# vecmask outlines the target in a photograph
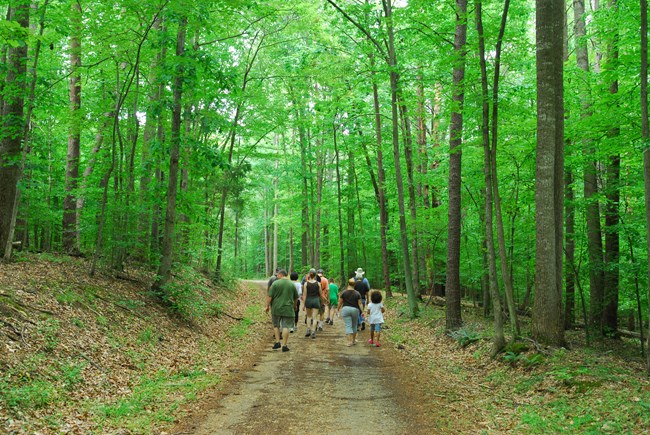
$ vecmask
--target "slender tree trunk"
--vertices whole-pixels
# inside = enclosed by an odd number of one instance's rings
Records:
[[[420,255],[418,247],[418,239],[417,202],[415,192],[414,170],[413,155],[412,150],[413,146],[411,125],[406,104],[402,101],[400,105],[400,111],[404,128],[404,151],[407,173],[407,184],[411,222],[411,250],[413,259],[412,264],[413,290],[417,298],[421,299],[419,266],[420,264]],[[398,95],[401,95],[401,89]]]
[[[485,225],[485,242],[487,250],[488,272],[488,284],[493,305],[495,331],[493,338],[493,346],[492,355],[495,355],[505,347],[505,342],[501,299],[498,287],[493,228],[493,190],[492,167],[493,161],[490,148],[489,127],[489,100],[484,38],[482,19],[482,0],[476,0],[475,5],[476,22],[479,46],[479,58],[481,74],[482,96],[482,137],[484,153],[485,205],[484,219]]]
[[[4,98],[0,107],[2,116],[0,134],[0,247],[4,261],[9,261],[12,252],[13,231],[16,214],[18,195],[18,182],[20,178],[20,162],[22,150],[22,138],[25,127],[24,112],[24,104],[26,79],[27,43],[8,48],[7,53],[6,76],[2,94]],[[25,29],[29,28],[30,1],[19,1],[11,8],[8,14],[19,26]]]
[[[71,67],[69,94],[70,110],[70,123],[68,137],[65,186],[66,194],[64,201],[62,237],[64,251],[70,254],[77,254],[79,250],[79,237],[76,204],[77,206],[76,191],[78,186],[81,131],[82,127],[81,100],[81,76],[80,71],[81,55],[82,10],[79,0],[72,2],[72,8],[70,17],[72,33],[70,40],[70,69]]]
[[[302,110],[298,107],[298,117],[299,127],[298,126],[299,137],[302,175],[302,200],[301,235],[301,266],[305,266],[309,264],[308,255],[308,250],[310,241],[309,234],[310,229],[309,220],[309,188],[308,184],[309,176],[309,170],[307,158],[307,144],[304,125],[303,127]]]
[[[609,158],[606,173],[606,193],[607,201],[605,209],[605,244],[604,301],[605,305],[603,322],[607,334],[616,334],[618,330],[619,266],[620,253],[619,230],[620,216],[619,212],[620,194],[620,170],[621,160],[620,153],[613,153]],[[616,20],[613,25],[617,27],[613,32],[613,40],[608,44],[606,69],[614,72],[614,77],[618,77],[616,73],[618,65],[618,48],[619,40],[618,23]],[[612,140],[616,140],[620,135],[620,129],[619,125],[614,125],[608,133],[608,137]],[[616,78],[610,84],[609,92],[613,95],[618,94],[618,79]],[[616,13],[618,9],[616,0],[610,0],[609,5]]]
[[[550,345],[561,346],[565,345],[562,310],[562,297],[563,187],[564,104],[563,99],[563,26],[565,7],[565,0],[536,0],[537,116],[536,179],[535,203],[536,207],[536,268],[535,283],[536,289],[531,326],[533,338],[542,343]]]
[[[345,193],[347,206],[345,210],[347,214],[347,233],[349,236],[347,240],[347,250],[346,267],[348,271],[353,271],[359,266],[358,261],[358,240],[359,236],[356,228],[355,215],[355,188],[354,184],[355,180],[355,171],[353,155],[348,151],[346,186]]]
[[[375,125],[377,144],[377,196],[380,212],[380,233],[383,283],[385,292],[387,297],[392,297],[392,293],[390,281],[387,237],[388,219],[386,193],[385,174],[383,162],[381,123],[381,115],[379,105],[378,88],[375,79],[375,74],[373,69],[373,103],[375,118]]]
[[[517,338],[520,334],[519,322],[517,316],[512,277],[508,269],[509,259],[506,250],[506,244],[500,194],[499,193],[498,170],[496,157],[497,153],[498,135],[498,113],[500,66],[501,49],[506,26],[510,0],[505,0],[501,23],[495,51],[495,66],[493,82],[492,103],[492,135],[491,140],[492,144],[491,155],[492,162],[491,167],[493,178],[494,202],[501,273],[504,284],[507,304],[513,336]]]
[[[161,252],[162,256],[160,265],[158,269],[156,281],[153,286],[154,290],[161,291],[170,278],[174,252],[176,209],[176,203],[178,187],[178,180],[179,158],[181,142],[181,124],[182,100],[184,73],[184,67],[181,62],[177,67],[175,74],[173,86],[173,95],[170,150],[170,161],[168,181],[167,205]],[[176,55],[178,59],[183,59],[185,52],[185,42],[187,26],[187,17],[182,17],[178,28],[176,44]]]
[[[278,247],[279,229],[278,225],[279,213],[279,196],[278,181],[277,176],[274,180],[274,192],[273,223],[273,256],[272,254],[273,262],[273,271],[277,270],[278,266]],[[275,174],[279,174],[279,161],[276,160],[275,165]]]
[[[603,332],[602,322],[604,309],[604,273],[602,235],[600,219],[600,212],[598,196],[598,164],[594,156],[593,141],[586,138],[583,145],[586,163],[584,169],[584,196],[586,204],[587,240],[589,260],[590,294],[590,321],[593,331],[597,336],[601,336]],[[574,35],[576,42],[576,55],[577,65],[583,72],[584,81],[588,84],[589,63],[586,38],[584,0],[573,0],[574,14]],[[588,86],[581,91],[582,107],[581,119],[588,119],[591,115],[590,91]]]
[[[322,204],[322,196],[324,172],[326,161],[326,157],[320,147],[317,140],[316,145],[318,150],[322,152],[319,154],[316,171],[316,196],[317,204]],[[322,231],[321,226],[321,206],[315,207],[316,216],[315,229],[314,227],[315,234],[314,265],[322,268],[321,259],[321,235]]]
[[[451,115],[450,130],[450,151],[448,197],[448,233],[446,291],[446,326],[448,330],[454,330],[462,327],[460,275],[461,216],[461,173],[463,114],[464,96],[464,82],[465,72],[467,24],[466,20],[467,8],[467,0],[456,0],[456,30],[454,44],[455,57],[453,71],[453,84],[452,99],[454,104]]]
[[[648,107],[648,13],[647,0],[640,0],[641,8],[641,23],[640,36],[641,44],[640,81],[641,113],[642,137],[644,143],[650,142],[650,129]],[[646,148],[643,153],[644,181],[646,217],[646,232],[647,252],[650,252],[650,148]],[[647,295],[649,301],[650,299],[650,255],[648,258],[648,284]],[[650,351],[646,352],[647,360],[647,373],[650,377]],[[647,313],[650,315],[650,306]]]
[[[416,317],[419,313],[418,302],[414,291],[412,279],[411,256],[409,251],[408,232],[408,228],[406,223],[405,202],[403,179],[401,171],[399,141],[399,125],[398,102],[399,78],[394,42],[394,31],[392,19],[392,0],[382,0],[385,16],[387,20],[388,46],[388,54],[391,96],[392,132],[393,153],[395,164],[395,173],[398,198],[398,204],[400,228],[400,243],[406,291],[408,296],[409,308],[411,317]]]
[[[344,233],[343,232],[342,201],[342,189],[341,185],[342,183],[340,171],[340,156],[337,139],[337,125],[333,123],[333,139],[336,163],[337,191],[337,209],[339,233],[339,252],[340,256],[339,263],[339,271],[341,278],[341,283],[343,289],[344,287],[344,282],[346,278],[345,267]]]

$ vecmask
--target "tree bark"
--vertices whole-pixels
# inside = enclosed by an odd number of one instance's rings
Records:
[[[543,344],[561,346],[565,345],[562,310],[562,301],[563,181],[564,110],[563,91],[563,25],[565,6],[564,0],[536,0],[537,84],[537,125],[535,213],[536,219],[536,267],[535,286],[536,290],[532,316],[531,327],[533,338]]]
[[[597,337],[603,334],[604,291],[604,271],[602,235],[600,217],[600,210],[598,198],[598,164],[594,156],[593,141],[586,137],[583,146],[586,163],[584,167],[584,196],[586,204],[587,239],[589,262],[590,296],[590,320],[591,328]],[[574,35],[576,42],[576,55],[577,65],[584,73],[585,82],[588,83],[589,65],[584,14],[584,0],[574,0]],[[582,107],[581,119],[588,119],[591,115],[590,91],[588,86],[581,91]]]
[[[410,313],[411,317],[415,317],[419,314],[419,309],[413,286],[412,278],[411,257],[409,250],[408,233],[408,228],[406,223],[405,206],[405,199],[403,181],[401,170],[399,143],[399,125],[398,102],[399,78],[397,70],[397,64],[394,41],[394,32],[391,0],[382,0],[385,16],[387,20],[388,48],[388,56],[391,96],[392,132],[393,153],[395,164],[395,172],[398,202],[400,229],[400,242],[406,290],[408,298]]]
[[[171,124],[170,157],[167,198],[167,204],[161,252],[161,262],[157,274],[157,278],[153,286],[154,290],[160,292],[171,277],[171,271],[174,253],[176,209],[176,203],[178,187],[178,180],[179,158],[181,142],[181,121],[183,84],[185,68],[181,62],[176,68],[173,87],[172,119]],[[182,17],[178,29],[176,43],[176,56],[182,62],[185,52],[185,43],[188,17]]]
[[[22,139],[25,126],[24,113],[24,103],[26,83],[27,61],[27,43],[7,49],[7,71],[3,91],[4,98],[0,109],[2,114],[0,136],[0,248],[2,252],[3,260],[8,261],[12,254],[13,231],[16,213],[18,194],[18,182],[20,178],[20,166],[22,151]],[[18,23],[21,28],[28,29],[29,25],[30,2],[24,0],[16,3],[14,7],[8,13],[12,20]]]
[[[387,239],[388,219],[385,177],[383,161],[381,124],[381,115],[379,106],[378,87],[375,79],[374,68],[372,75],[373,81],[373,104],[375,119],[375,125],[377,144],[377,196],[380,214],[380,233],[383,283],[385,292],[387,297],[392,297],[392,293],[389,272]]]
[[[650,148],[647,146],[650,141],[650,129],[648,107],[648,13],[647,0],[640,0],[641,27],[640,32],[641,59],[640,66],[640,87],[642,138],[644,146],[643,157],[644,179],[646,227],[646,246],[647,252],[650,252]],[[650,256],[648,256],[648,281],[647,296],[650,301]],[[647,362],[647,373],[650,377],[650,351],[646,352]],[[647,313],[650,315],[650,306]]]
[[[620,196],[620,172],[621,160],[620,153],[614,153],[609,156],[606,172],[606,195],[607,201],[605,209],[605,251],[604,294],[604,317],[603,322],[605,330],[608,334],[615,334],[618,329],[619,271],[620,246],[619,235],[620,214],[619,210]],[[617,26],[613,32],[613,40],[608,44],[607,51],[606,66],[607,70],[614,71],[614,77],[618,77],[616,71],[618,64],[618,49],[619,39]],[[612,140],[616,140],[620,135],[620,129],[619,125],[613,125],[607,136]],[[618,94],[618,79],[616,78],[611,82],[609,89],[610,94],[614,95]],[[609,7],[617,11],[617,0],[610,0]],[[613,25],[619,26],[616,20]]]
[[[484,154],[485,201],[484,205],[485,241],[487,252],[488,274],[488,284],[493,305],[494,319],[494,330],[492,355],[495,355],[505,347],[505,342],[501,298],[498,287],[493,228],[493,188],[492,169],[493,159],[491,155],[489,131],[489,101],[487,71],[485,53],[484,34],[482,20],[482,0],[477,0],[475,4],[476,24],[478,36],[480,68],[481,72],[482,104],[482,124],[481,129]]]
[[[446,291],[446,328],[451,331],[462,327],[460,275],[461,216],[461,183],[462,140],[464,93],[464,85],[466,54],[467,25],[466,21],[467,7],[467,0],[456,0],[456,28],[454,46],[455,57],[453,69],[453,85],[452,98],[453,102],[450,125],[450,151],[448,197],[448,219]]]
[[[66,193],[64,201],[62,234],[63,250],[70,254],[77,254],[79,250],[79,237],[77,217],[77,207],[76,190],[78,186],[79,173],[80,143],[82,125],[81,102],[81,76],[80,72],[81,60],[81,49],[82,13],[80,0],[72,2],[72,8],[70,17],[72,33],[70,37],[70,64],[71,70],[69,91],[70,113],[70,121],[68,137],[65,186]]]

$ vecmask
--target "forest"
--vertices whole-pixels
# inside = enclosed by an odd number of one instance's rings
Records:
[[[646,0],[562,1],[287,0],[162,0],[101,2],[92,0],[0,0],[0,56],[2,127],[0,134],[0,245],[4,263],[25,252],[54,252],[87,259],[89,276],[103,269],[118,273],[134,262],[155,273],[153,289],[162,300],[174,305],[181,296],[172,281],[182,267],[190,267],[219,280],[269,277],[277,267],[303,272],[317,266],[339,283],[361,266],[375,289],[408,295],[408,316],[416,317],[426,300],[444,296],[447,330],[463,326],[461,303],[472,303],[493,319],[495,355],[511,340],[525,335],[544,345],[564,346],[566,329],[582,327],[588,344],[625,335],[645,341],[648,324],[648,217],[650,190]]]

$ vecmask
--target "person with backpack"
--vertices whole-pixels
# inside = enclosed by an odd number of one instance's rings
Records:
[[[295,327],[294,311],[299,297],[296,287],[287,277],[287,272],[280,269],[277,273],[277,279],[273,282],[268,291],[266,306],[266,312],[271,311],[272,319],[274,328],[275,342],[273,346],[273,350],[282,349],[282,352],[290,351],[287,345],[289,333],[289,329]]]
[[[359,325],[361,330],[365,330],[365,319],[363,315],[366,305],[366,298],[367,294],[370,290],[369,282],[363,276],[365,272],[359,267],[355,273],[354,284],[354,289],[360,294],[362,307],[359,320]]]

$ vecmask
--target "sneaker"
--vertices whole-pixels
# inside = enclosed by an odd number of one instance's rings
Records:
[[[289,332],[292,333],[294,333],[294,328],[290,328]]]
[[[365,330],[365,322],[361,324],[361,330]]]
[[[305,335],[305,337],[309,337],[312,333],[310,329],[308,329]]]
[[[272,350],[276,350],[281,348],[281,344],[280,342],[276,342],[273,346]]]
[[[315,331],[311,333],[311,338],[314,339],[316,338],[316,333]]]
[[[318,326],[317,331],[322,332],[323,330],[323,326]]]
[[[330,318],[328,317],[325,322],[328,323],[330,322]]]
[[[282,352],[288,352],[290,349],[289,350],[288,346],[283,346],[282,348]]]
[[[373,345],[376,347],[380,347],[380,342],[379,344],[378,342]]]
[[[370,345],[374,344],[374,341],[372,339],[368,339],[368,344],[372,344]]]
[[[329,323],[329,325],[333,325],[333,320],[330,320]]]

